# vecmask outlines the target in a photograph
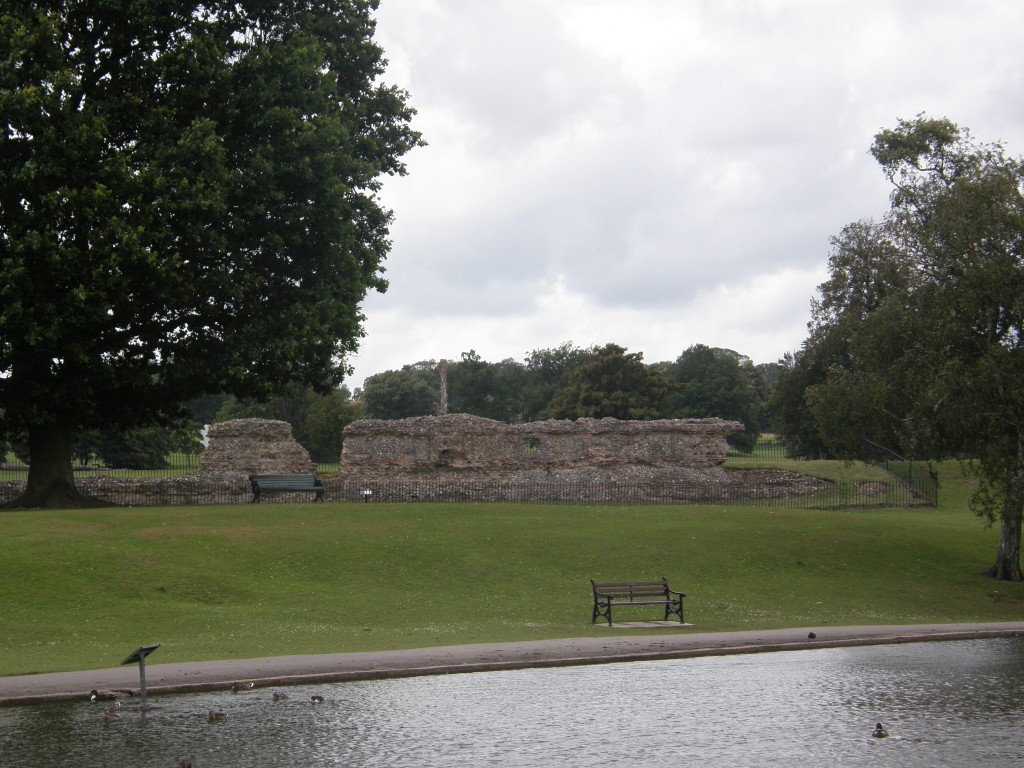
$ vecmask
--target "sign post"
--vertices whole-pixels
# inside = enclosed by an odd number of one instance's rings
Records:
[[[153,645],[142,646],[137,649],[121,662],[121,665],[126,665],[131,663],[138,662],[140,678],[140,694],[142,707],[146,707],[147,699],[145,669],[145,660],[147,656],[155,650],[160,647],[160,644],[151,644]]]

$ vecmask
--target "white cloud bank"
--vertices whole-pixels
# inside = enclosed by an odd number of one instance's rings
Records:
[[[390,289],[365,301],[366,332],[349,386],[358,387],[366,376],[424,359],[455,358],[471,348],[491,362],[571,341],[581,346],[616,342],[652,362],[673,359],[694,343],[731,348],[759,362],[774,361],[803,342],[814,288],[825,279],[830,237],[850,221],[880,215],[887,207],[888,185],[867,151],[876,132],[921,112],[949,117],[983,140],[1003,140],[1011,154],[1024,154],[1024,101],[1020,98],[1024,60],[1024,3],[1008,0],[380,0],[377,37],[391,63],[387,80],[409,90],[427,146],[410,153],[407,177],[387,180],[382,197],[395,214],[387,273]]]

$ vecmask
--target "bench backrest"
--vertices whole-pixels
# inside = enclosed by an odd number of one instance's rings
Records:
[[[666,596],[669,592],[669,587],[666,578],[658,581],[624,582],[602,583],[592,582],[595,594],[621,599],[633,600],[634,598],[658,596]]]
[[[320,487],[320,482],[314,475],[253,475],[249,477],[250,481],[254,487],[258,486],[262,489],[268,489],[284,487],[290,488],[295,487],[309,488]]]

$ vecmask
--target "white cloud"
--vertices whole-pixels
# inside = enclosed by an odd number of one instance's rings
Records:
[[[673,359],[693,342],[728,347],[765,363],[797,348],[805,337],[809,303],[827,265],[830,237],[849,221],[880,215],[887,207],[888,187],[867,151],[876,131],[921,112],[950,117],[984,140],[1003,140],[1012,154],[1024,154],[1024,108],[1020,100],[1024,5],[1012,0],[619,0],[381,0],[377,37],[391,62],[387,80],[409,90],[427,145],[408,157],[409,177],[387,180],[382,197],[396,214],[387,274],[391,289],[364,302],[367,336],[356,359],[353,387],[374,373],[424,359],[454,357],[472,348],[490,362],[571,341],[583,346],[613,342],[644,353],[646,361]]]

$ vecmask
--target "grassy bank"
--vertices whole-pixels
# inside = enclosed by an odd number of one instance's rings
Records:
[[[0,675],[114,666],[138,644],[162,643],[154,663],[608,634],[609,629],[590,625],[590,580],[667,576],[674,587],[687,592],[687,617],[697,631],[800,626],[1000,620],[1020,619],[1024,586],[993,582],[981,574],[996,552],[997,533],[966,511],[966,484],[954,468],[946,468],[940,509],[831,511],[724,507],[581,507],[536,505],[314,504],[0,512]],[[631,618],[653,618],[651,609],[635,609]]]

